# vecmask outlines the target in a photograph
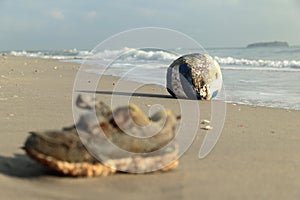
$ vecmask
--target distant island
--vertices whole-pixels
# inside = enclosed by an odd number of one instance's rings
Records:
[[[276,41],[272,41],[274,42],[260,42],[254,43],[247,45],[247,48],[265,47],[289,47],[289,44],[286,42]]]

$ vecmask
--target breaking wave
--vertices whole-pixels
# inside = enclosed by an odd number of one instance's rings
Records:
[[[167,62],[171,62],[179,57],[181,55],[168,51],[156,49],[141,49],[129,48],[125,47],[125,48],[118,50],[106,50],[99,52],[95,52],[92,58],[94,58],[106,60],[110,60],[112,61],[117,59],[118,62],[138,62],[149,62],[154,61]]]
[[[174,52],[156,49],[138,49],[125,47],[118,50],[104,50],[99,52],[91,51],[83,51],[75,49],[68,50],[54,51],[14,51],[8,52],[9,55],[41,58],[54,59],[75,61],[78,60],[99,60],[104,62],[102,63],[108,63],[112,62],[116,63],[120,66],[126,67],[127,66],[138,65],[142,67],[149,68],[157,68],[157,64],[161,62],[160,68],[165,68],[169,66],[172,62],[174,60],[181,56],[181,55]],[[280,71],[285,72],[296,71],[300,71],[300,60],[274,60],[260,59],[254,60],[242,58],[226,57],[220,57],[216,56],[214,57],[218,62],[223,70],[245,70],[268,71]]]
[[[76,49],[73,49],[69,50],[64,50],[46,51],[25,51],[27,50],[19,51],[14,51],[8,52],[8,55],[15,56],[19,56],[35,58],[54,59],[62,60],[69,59],[83,59],[87,57],[92,56],[92,53],[89,51],[81,51]]]
[[[258,59],[260,60],[241,59],[229,57],[224,58],[220,57],[215,57],[215,58],[219,63],[221,65],[226,65],[231,67],[226,67],[226,69],[230,69],[249,70],[261,70],[280,71],[284,71],[290,69],[294,69],[294,71],[299,71],[300,69],[300,61],[294,60],[266,60]],[[240,66],[238,67],[233,67],[235,66]]]
[[[8,53],[9,55],[16,56],[34,57],[39,58],[62,59],[93,59],[108,60],[112,61],[116,59],[116,58],[121,61],[167,61],[169,62],[174,60],[180,56],[180,55],[170,52],[164,50],[150,49],[141,49],[129,48],[125,47],[125,48],[118,50],[105,50],[100,52],[90,51],[80,51],[76,49],[69,50],[55,51],[12,51]]]

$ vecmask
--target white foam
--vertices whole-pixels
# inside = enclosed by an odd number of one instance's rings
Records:
[[[296,60],[261,60],[263,59],[255,60],[246,59],[242,58],[242,59],[230,57],[224,57],[226,58],[218,57],[216,55],[215,59],[222,65],[226,65],[235,66],[235,65],[240,66],[248,66],[252,68],[242,67],[236,68],[230,67],[232,68],[226,68],[226,69],[253,70],[275,70],[284,68],[295,69],[294,71],[299,71],[300,69],[300,61]]]
[[[233,70],[250,71],[272,71],[277,72],[275,71],[282,72],[300,72],[300,68],[281,68],[265,67],[251,67],[235,66],[224,66],[222,67],[221,65],[222,70]]]
[[[58,51],[11,51],[8,55],[42,58],[52,59],[67,60],[77,59],[96,60],[104,61],[107,63],[114,62],[124,66],[132,64],[138,64],[142,67],[153,68],[157,68],[157,64],[161,63],[160,68],[164,68],[168,66],[174,60],[181,56],[180,55],[172,52],[160,50],[153,50],[147,49],[147,50],[124,47],[124,48],[115,50],[93,51],[83,51],[75,49],[66,50]],[[266,60],[260,59],[254,60],[242,58],[224,57],[216,57],[215,58],[224,70],[245,70],[268,71],[290,71],[294,72],[296,71],[300,71],[300,60]]]
[[[105,60],[110,60],[112,61],[116,59],[120,61],[128,61],[126,62],[133,61],[159,61],[163,62],[166,61],[170,62],[178,58],[180,56],[177,54],[161,50],[147,50],[137,49],[125,47],[125,48],[118,50],[106,50],[98,52],[94,52],[94,55],[90,58],[97,58]]]
[[[72,50],[53,51],[24,51],[26,50],[19,51],[12,51],[8,53],[9,55],[14,56],[18,56],[34,58],[54,59],[62,60],[71,59],[83,59],[87,58],[92,55],[90,51],[79,51],[76,49],[70,49]]]

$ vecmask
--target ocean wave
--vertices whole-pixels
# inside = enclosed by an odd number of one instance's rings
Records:
[[[42,56],[42,52],[36,52],[32,53],[34,52],[20,51],[11,51],[9,54],[9,55],[14,56],[18,56],[33,57],[38,57]]]
[[[76,49],[71,49],[69,50],[50,51],[24,51],[26,50],[20,51],[12,51],[8,53],[8,55],[15,56],[20,56],[34,58],[54,59],[62,60],[71,59],[84,59],[89,57],[93,55],[92,54],[90,51],[80,51]]]
[[[300,72],[300,68],[282,68],[266,67],[252,67],[236,66],[224,66],[222,67],[221,65],[221,69],[224,70],[233,70],[250,71],[265,71],[282,72]]]
[[[170,63],[182,55],[173,52],[157,49],[139,49],[124,47],[125,48],[114,50],[92,51],[84,51],[75,49],[55,51],[11,51],[8,55],[42,58],[50,59],[69,60],[76,60],[80,59],[89,60],[96,60],[105,61],[102,63],[115,63],[126,66],[126,64],[131,65],[140,65],[148,68],[152,66],[155,68],[160,67],[167,67]],[[222,69],[229,70],[241,70],[284,71],[300,71],[300,60],[283,60],[251,59],[228,57],[221,57],[216,56],[214,57],[221,66]]]
[[[150,62],[154,61],[161,62],[171,62],[179,57],[179,55],[174,53],[163,50],[157,49],[139,49],[124,47],[124,48],[117,50],[90,51],[82,51],[75,49],[56,51],[13,51],[9,52],[9,55],[16,56],[34,57],[39,58],[65,59],[85,59],[89,60],[93,59],[97,60],[97,59],[106,61],[123,62],[123,63],[130,62]]]
[[[284,60],[280,61],[276,60],[264,60],[260,59],[258,60],[242,59],[230,57],[223,58],[221,57],[215,57],[219,64],[224,65],[228,65],[233,66],[237,65],[238,66],[251,66],[251,68],[248,68],[244,67],[240,69],[249,70],[272,70],[288,68],[293,69],[299,69],[300,71],[300,61],[294,60]],[[252,68],[252,67],[256,67],[256,68]],[[231,69],[235,69],[237,68],[233,68]],[[262,68],[257,68],[259,67],[261,67]]]
[[[106,50],[94,53],[95,54],[91,57],[93,58],[97,58],[105,60],[115,60],[124,62],[125,61],[138,61],[140,62],[145,61],[143,62],[152,61],[171,62],[179,57],[179,55],[174,53],[162,50],[156,49],[151,49],[153,50],[147,49],[138,49],[125,47],[119,50]]]

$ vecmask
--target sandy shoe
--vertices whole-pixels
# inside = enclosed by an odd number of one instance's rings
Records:
[[[89,102],[80,95],[77,100],[77,107],[88,110],[79,119],[75,126],[67,127],[59,131],[31,132],[25,143],[24,149],[29,156],[44,165],[60,173],[71,176],[104,176],[115,173],[119,171],[137,173],[143,173],[155,171],[168,171],[177,167],[178,163],[178,146],[176,142],[172,141],[174,139],[177,121],[177,117],[171,111],[159,111],[149,118],[145,116],[137,106],[133,105],[118,107],[112,111],[109,107],[102,102]],[[92,154],[85,148],[91,146],[97,146],[96,153]],[[126,152],[130,152],[134,156],[129,156],[125,153],[120,153],[119,148]],[[117,150],[111,146],[118,146]],[[101,152],[98,156],[97,148]]]

